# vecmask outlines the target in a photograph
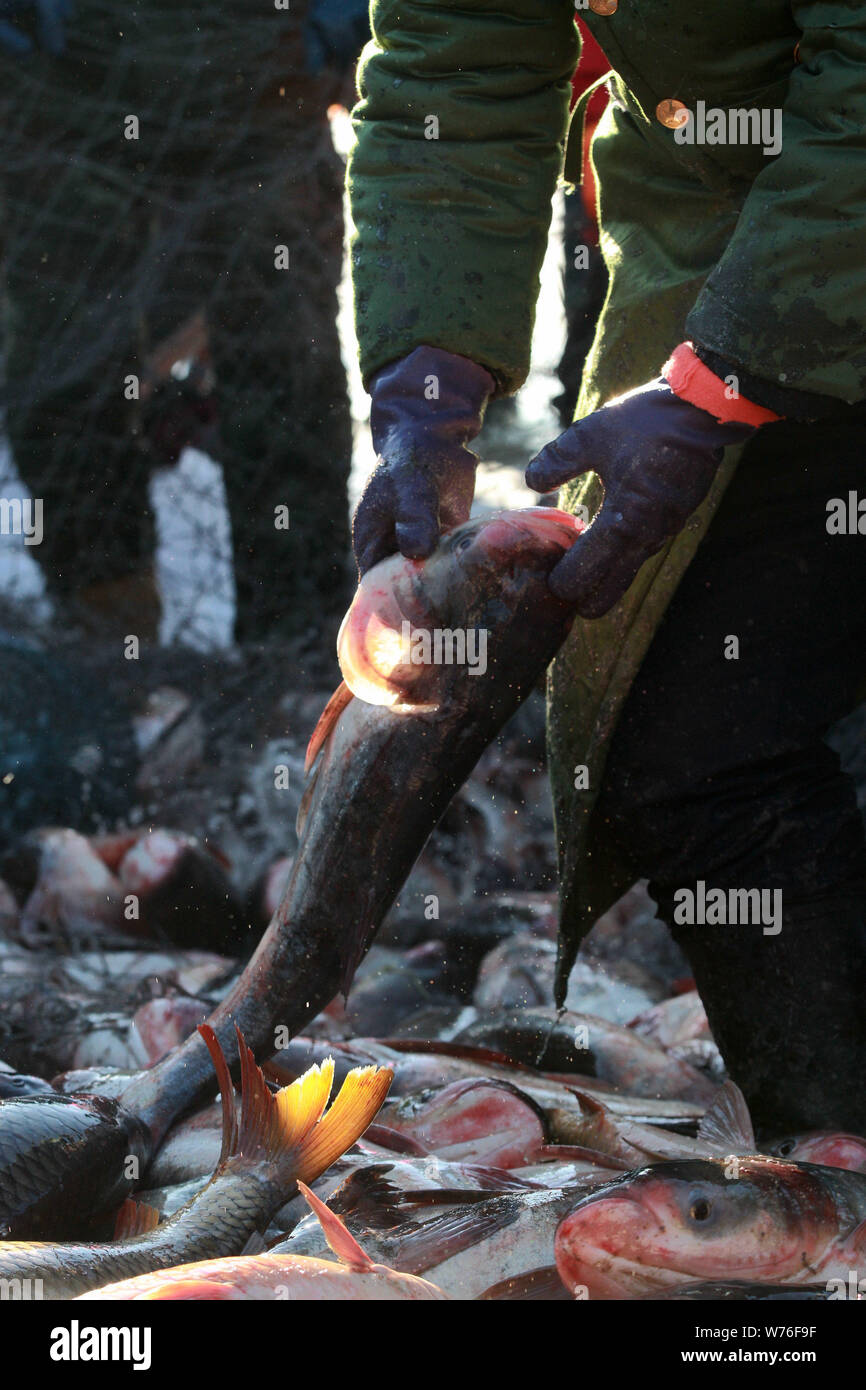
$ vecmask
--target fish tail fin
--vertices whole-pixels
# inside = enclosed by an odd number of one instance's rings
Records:
[[[276,1162],[284,1155],[297,1155],[305,1138],[321,1119],[331,1093],[335,1063],[331,1057],[312,1067],[288,1086],[273,1095],[240,1031],[236,1028],[241,1067],[241,1114],[236,1151],[241,1158],[265,1157]]]
[[[327,1113],[307,1134],[299,1147],[297,1179],[309,1183],[321,1174],[360,1138],[383,1104],[393,1078],[393,1071],[386,1067],[367,1066],[352,1069],[347,1075],[339,1092]]]
[[[278,1180],[288,1183],[299,1178],[310,1182],[320,1175],[358,1139],[381,1106],[394,1074],[387,1068],[368,1067],[352,1069],[326,1115],[325,1108],[331,1094],[335,1064],[330,1056],[273,1095],[240,1030],[236,1028],[241,1068],[241,1120],[228,1122],[224,1111],[224,1152],[220,1165],[240,1167],[262,1162],[272,1165]],[[215,1052],[219,1045],[212,1052],[221,1086],[229,1090],[228,1070],[220,1048],[221,1065],[217,1065]]]
[[[340,1262],[355,1271],[366,1272],[374,1268],[374,1263],[348,1229],[342,1219],[325,1204],[303,1181],[299,1181],[298,1186],[302,1194],[318,1219],[327,1243]]]

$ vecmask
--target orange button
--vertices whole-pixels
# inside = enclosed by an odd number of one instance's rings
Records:
[[[589,0],[589,7],[592,12],[602,16],[608,16],[613,14],[617,10],[618,4],[618,0]]]
[[[660,123],[669,128],[674,129],[682,127],[690,118],[690,111],[681,101],[674,99],[664,99],[657,105],[655,114]]]

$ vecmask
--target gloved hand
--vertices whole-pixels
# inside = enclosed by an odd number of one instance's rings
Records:
[[[675,394],[661,377],[621,397],[570,426],[531,461],[526,473],[527,484],[539,492],[549,492],[590,469],[599,475],[604,486],[604,503],[590,527],[552,571],[550,585],[554,593],[575,605],[580,616],[594,619],[607,613],[628,589],[644,562],[681,530],[708,492],[727,445],[743,442],[757,426],[740,423],[720,423],[713,415]]]
[[[370,35],[369,0],[311,0],[304,29],[307,71],[315,76],[331,61],[341,69],[353,64]]]
[[[371,384],[371,433],[379,463],[368,481],[353,520],[353,546],[361,575],[384,557],[398,550],[410,558],[425,558],[436,546],[440,532],[467,520],[474,492],[477,457],[465,444],[479,432],[488,399],[495,390],[495,381],[485,369],[468,359],[437,348],[423,346],[377,373]]]
[[[8,21],[14,17],[34,11],[36,22],[36,42],[39,48],[52,55],[59,56],[66,50],[66,21],[74,14],[74,0],[0,0],[0,47],[13,56],[24,56],[34,51],[34,42],[24,31]]]

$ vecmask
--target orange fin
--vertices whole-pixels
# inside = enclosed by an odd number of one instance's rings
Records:
[[[149,1204],[130,1198],[126,1198],[119,1209],[116,1220],[113,1239],[119,1241],[145,1234],[153,1230],[160,1224],[161,1216],[159,1211]]]
[[[337,1096],[327,1113],[304,1139],[299,1154],[298,1179],[309,1183],[324,1172],[361,1137],[383,1104],[393,1078],[393,1070],[384,1067],[369,1066],[352,1069],[347,1075]],[[292,1089],[290,1085],[275,1098],[279,1104]],[[302,1077],[293,1086],[301,1085],[306,1078]],[[334,1064],[332,1059],[328,1059],[332,1073]]]
[[[238,1295],[229,1284],[203,1279],[168,1280],[154,1288],[134,1296],[134,1301],[165,1301],[172,1300],[221,1301],[236,1300]]]
[[[318,1219],[328,1245],[341,1262],[356,1272],[367,1272],[374,1268],[374,1263],[359,1244],[338,1215],[330,1210],[303,1182],[299,1181],[298,1186],[305,1199]]]
[[[229,856],[219,847],[205,838],[203,841],[203,847],[208,854],[228,872],[232,871],[233,867],[233,862]]]
[[[206,1023],[199,1025],[198,1030],[208,1049],[216,1072],[222,1107],[222,1144],[219,1161],[220,1165],[237,1150],[238,1128],[234,1086],[223,1050],[211,1026]]]
[[[211,1053],[223,1097],[232,1096],[231,1108],[224,1105],[222,1167],[238,1167],[263,1162],[274,1166],[277,1180],[287,1183],[296,1179],[315,1180],[360,1137],[381,1107],[394,1075],[390,1069],[367,1066],[351,1070],[326,1115],[325,1110],[333,1086],[334,1060],[329,1057],[274,1094],[236,1025],[241,1075],[241,1106],[239,1123],[235,1118],[233,1090],[223,1051],[208,1024],[200,1029]]]
[[[342,713],[354,697],[344,680],[342,681],[328,701],[319,719],[308,744],[305,760],[304,770],[305,774],[309,772],[321,749]]]
[[[252,1052],[246,1045],[240,1030],[236,1028],[241,1066],[241,1116],[237,1147],[239,1157],[254,1158],[260,1156],[276,1159],[285,1151],[296,1152],[322,1117],[332,1089],[334,1066],[333,1058],[326,1058],[320,1066],[313,1066],[297,1080],[274,1095],[270,1090],[261,1069],[257,1066]]]

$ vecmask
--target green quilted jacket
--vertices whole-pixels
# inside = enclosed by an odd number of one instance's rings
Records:
[[[578,7],[611,63],[611,101],[593,140],[602,243],[611,283],[578,404],[579,416],[657,374],[670,350],[687,337],[772,388],[842,404],[866,399],[866,7],[852,0],[751,0],[624,0],[606,17]],[[487,366],[504,394],[518,388],[526,376],[539,273],[549,229],[551,197],[560,178],[579,177],[580,111],[569,138],[569,94],[578,49],[573,0],[372,0],[373,39],[363,53],[354,121],[357,140],[348,169],[356,320],[364,378],[423,342],[465,355]],[[629,883],[613,857],[591,849],[592,810],[616,718],[661,616],[737,465],[730,450],[711,495],[675,541],[646,563],[624,599],[602,620],[578,623],[551,670],[549,738],[560,864],[562,933],[558,990],[560,999],[581,935]],[[656,113],[670,99],[690,109],[778,111],[782,150],[769,157],[760,144],[684,142]],[[590,474],[566,490],[563,505],[598,508],[601,484]],[[589,788],[575,791],[575,766],[589,766]]]

